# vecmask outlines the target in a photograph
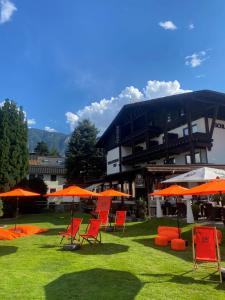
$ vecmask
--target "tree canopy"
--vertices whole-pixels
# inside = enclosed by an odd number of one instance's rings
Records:
[[[88,119],[80,121],[71,136],[66,153],[66,158],[65,163],[67,171],[67,179],[69,183],[85,182],[91,179],[98,178],[104,174],[105,162],[104,156],[101,150],[96,148],[96,145],[98,130]]]
[[[49,149],[47,143],[43,141],[39,142],[38,142],[34,150],[34,152],[38,155],[42,156],[46,156],[49,155]]]
[[[27,137],[27,124],[24,113],[22,108],[17,106],[15,102],[7,99],[0,108],[0,171],[0,191],[6,191],[13,187],[25,177],[26,177],[28,170],[28,160]]]

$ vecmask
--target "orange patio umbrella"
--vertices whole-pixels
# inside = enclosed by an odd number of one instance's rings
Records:
[[[189,189],[183,187],[178,185],[171,185],[171,186],[158,191],[156,191],[152,193],[148,194],[151,196],[177,196],[184,195],[184,193],[189,191]]]
[[[183,187],[178,185],[171,185],[171,186],[155,192],[148,194],[151,196],[174,196],[176,200],[176,207],[177,205],[177,196],[181,196],[185,194],[184,193],[189,191],[189,189]],[[180,227],[179,222],[179,216],[177,211],[177,224],[178,228]],[[179,234],[180,236],[180,233]]]
[[[102,192],[99,193],[98,196],[102,196],[113,197],[131,197],[131,195],[124,193],[113,189],[109,189],[107,190],[106,190]]]
[[[216,179],[211,181],[200,185],[192,188],[187,191],[185,191],[184,190],[183,195],[205,195],[216,194],[220,194],[225,193],[225,179]]]
[[[58,191],[52,193],[46,194],[46,196],[61,197],[61,196],[84,197],[97,196],[100,194],[84,189],[83,189],[77,186],[73,185],[72,185],[68,187]]]
[[[18,205],[19,199],[21,197],[36,197],[41,195],[38,193],[31,192],[23,189],[18,188],[7,192],[1,193],[0,192],[0,197],[16,197],[16,219],[18,216],[19,209]],[[16,230],[16,224],[15,222],[15,226],[14,230]]]
[[[63,196],[69,197],[73,197],[71,213],[71,221],[74,215],[74,197],[91,197],[98,196],[98,193],[93,192],[85,189],[80,188],[79,186],[72,185],[68,187],[58,191],[52,193],[46,194],[46,196],[51,197],[65,197]],[[71,245],[72,243],[72,235],[71,237]]]

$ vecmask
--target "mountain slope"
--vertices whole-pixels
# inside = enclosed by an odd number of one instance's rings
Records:
[[[43,141],[47,143],[49,149],[55,149],[60,153],[58,154],[64,155],[69,139],[70,136],[63,133],[55,132],[49,132],[44,130],[32,128],[31,127],[28,131],[28,136],[29,152],[33,152],[38,142]]]

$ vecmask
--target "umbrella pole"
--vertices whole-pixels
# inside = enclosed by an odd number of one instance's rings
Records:
[[[177,203],[178,205],[177,198],[178,197],[175,197],[176,199],[177,214],[177,224],[179,237],[180,239],[180,232],[179,227],[180,229],[179,216],[178,211],[178,207]]]
[[[72,221],[74,216],[74,195],[73,197],[72,205],[71,214],[71,223],[72,225]],[[71,231],[71,246],[73,244],[73,240],[72,233]],[[73,228],[72,226],[72,230],[73,232]]]
[[[17,196],[16,201],[16,217],[14,231],[16,231],[17,221],[19,209],[18,202],[19,198]]]

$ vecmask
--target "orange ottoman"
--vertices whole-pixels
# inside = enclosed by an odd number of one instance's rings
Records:
[[[156,235],[154,242],[155,240],[155,245],[160,246],[167,246],[169,242],[168,238],[166,236],[162,236],[158,235],[157,237]]]
[[[181,251],[186,250],[186,244],[185,240],[181,239],[172,239],[171,242],[171,248],[172,250]]]

